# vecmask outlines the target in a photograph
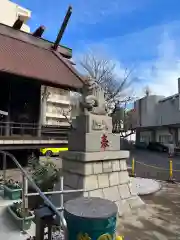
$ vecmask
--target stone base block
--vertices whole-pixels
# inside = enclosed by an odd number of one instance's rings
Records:
[[[96,154],[89,153],[81,155],[80,153],[69,154],[69,153],[65,154],[62,163],[63,170],[67,172],[71,172],[73,174],[77,174],[85,176],[92,175],[96,175],[101,176],[101,174],[105,173],[109,173],[110,179],[110,185],[113,186],[114,182],[118,183],[118,179],[120,179],[120,183],[124,183],[125,178],[125,182],[128,177],[126,159],[120,157],[121,155],[121,157],[126,155],[126,150],[125,153],[118,154],[115,150],[115,153],[108,153],[108,156],[103,152],[99,154],[98,155],[99,160],[97,160],[97,154],[95,153]],[[112,159],[107,159],[107,157],[113,157],[113,156],[118,158]],[[84,159],[84,161],[81,160]]]
[[[73,120],[73,125],[75,128],[76,129],[72,132],[76,132],[77,136],[80,133],[95,133],[105,131],[109,133],[112,133],[112,118],[108,116],[103,115],[87,114],[85,115],[80,115],[76,117],[77,118]]]
[[[129,156],[129,151],[119,151],[121,150],[115,151],[105,151],[101,150],[103,151],[93,152],[88,152],[70,151],[61,152],[60,155],[60,156],[63,160],[75,161],[76,163],[79,162],[94,162],[96,163],[102,161],[110,161],[114,163],[115,164],[114,160],[125,160],[125,162],[121,162],[121,164],[119,165],[114,165],[114,170],[116,166],[120,169],[115,169],[118,170],[125,170],[127,169],[127,165],[126,164],[126,160]],[[126,169],[122,169],[125,168],[126,168]]]
[[[68,189],[84,189],[84,193],[79,193],[67,194],[65,197],[65,201],[78,197],[82,196],[89,197],[98,197],[107,199],[117,203],[119,216],[122,216],[127,213],[136,208],[143,206],[144,204],[143,202],[137,194],[135,196],[135,191],[132,191],[131,184],[129,176],[125,174],[126,179],[122,179],[124,183],[120,183],[119,174],[124,173],[121,171],[119,172],[115,172],[115,174],[112,178],[112,173],[92,174],[94,175],[84,176],[76,174],[72,174],[71,172],[65,172],[64,183]]]
[[[81,133],[81,132],[77,134],[77,132],[76,131],[72,131],[68,141],[68,147],[70,151],[91,152],[97,152],[102,150],[104,151],[101,147],[102,136],[105,134],[103,132],[87,133]],[[109,146],[106,147],[106,150],[111,151],[119,151],[120,149],[120,138],[119,134],[106,133],[107,139],[109,143]],[[78,135],[78,140],[77,138]]]
[[[84,189],[84,193],[74,193],[69,195],[64,199],[71,199],[77,197],[83,196],[88,197],[98,197],[107,199],[112,201],[116,203],[118,207],[119,217],[135,208],[139,207],[143,205],[143,201],[137,195],[136,187],[131,182],[127,171],[127,167],[126,160],[129,155],[129,151],[104,151],[102,152],[65,152],[64,155],[63,162],[64,182],[65,186],[71,189]]]

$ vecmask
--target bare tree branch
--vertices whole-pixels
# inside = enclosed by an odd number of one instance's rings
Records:
[[[132,81],[130,77],[133,71],[133,69],[129,70],[126,68],[123,76],[117,76],[117,74],[115,74],[115,64],[108,60],[99,58],[92,54],[88,54],[84,56],[84,57],[80,63],[81,63],[81,65],[87,73],[89,77],[94,79],[96,82],[102,86],[105,92],[105,98],[107,102],[107,106],[109,107],[112,105],[114,105],[123,101],[127,101],[127,93],[125,93],[129,87],[131,85]],[[129,93],[129,101],[130,99],[131,93]]]
[[[135,97],[133,93],[132,89],[130,89],[132,83],[136,81],[136,78],[132,78],[132,74],[135,68],[128,69],[127,67],[121,75],[117,75],[116,70],[116,66],[113,62],[106,59],[102,59],[91,53],[86,55],[85,55],[81,62],[80,61],[81,65],[84,69],[89,77],[96,81],[104,90],[105,94],[105,98],[107,106],[107,109],[109,109],[109,113],[113,113],[113,129],[118,132],[124,137],[131,135],[135,131],[131,129],[127,134],[127,131],[130,125],[129,120],[130,122],[130,118],[126,112],[127,104],[135,100]],[[123,114],[119,113],[115,114],[115,111],[121,111],[123,108]],[[126,132],[125,136],[123,132]]]
[[[125,138],[135,133],[135,129],[131,129],[130,132],[126,133],[128,132],[124,132],[122,131],[120,132],[120,136],[123,138]]]
[[[71,129],[74,129],[73,123],[73,119],[80,114],[80,102],[82,97],[79,93],[75,92],[71,92],[70,99],[70,104],[68,109],[62,109],[62,114],[66,119],[66,120],[69,124]],[[69,115],[70,117],[70,118],[68,117]]]
[[[72,120],[73,119],[68,117],[69,115],[72,111],[72,106],[70,105],[67,111],[64,109],[62,109],[62,114],[65,118],[67,122],[68,123],[69,123],[71,129],[73,129]]]

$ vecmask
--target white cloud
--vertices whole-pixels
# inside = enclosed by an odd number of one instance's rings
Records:
[[[165,25],[154,26],[135,33],[129,34],[127,36],[112,38],[114,39],[105,39],[102,44],[103,48],[107,52],[109,57],[113,55],[116,51],[116,60],[112,60],[117,64],[116,72],[119,76],[123,75],[125,67],[128,67],[129,69],[134,68],[132,75],[140,79],[139,83],[135,82],[132,86],[137,96],[142,96],[144,93],[144,88],[148,85],[151,90],[153,94],[168,96],[174,94],[178,92],[178,82],[177,80],[180,75],[180,21],[175,21],[169,23]],[[122,59],[126,59],[131,64],[124,67],[124,63]],[[133,62],[132,59],[136,59]]]
[[[71,24],[95,24],[104,20],[104,18],[110,17],[113,16],[118,15],[118,16],[131,13],[131,12],[141,8],[148,4],[152,0],[140,0],[136,1],[132,0],[110,0],[112,1],[106,0],[102,1],[94,0],[89,1],[79,0],[73,0],[72,3],[74,9],[73,13],[74,17],[74,23]]]
[[[140,79],[139,83],[135,82],[132,87],[136,93],[137,98],[144,94],[144,88],[148,85],[153,94],[168,96],[178,92],[178,82],[177,80],[180,75],[180,21],[174,21],[167,24],[150,27],[124,36],[117,36],[110,39],[104,39],[102,42],[94,43],[89,46],[85,46],[85,48],[93,48],[95,53],[103,55],[105,57],[110,59],[116,63],[116,74],[121,77],[123,76],[125,68],[128,67],[128,69],[135,68],[131,76]],[[83,49],[82,55],[85,50]]]
[[[148,85],[153,93],[155,94],[167,96],[174,94],[178,92],[178,82],[177,80],[179,76],[180,78],[180,57],[178,54],[178,50],[176,45],[176,41],[172,38],[168,32],[164,32],[162,35],[162,40],[157,49],[158,51],[157,57],[156,60],[145,63],[141,63],[139,69],[137,69],[136,73],[141,79],[148,80],[143,83],[141,81],[141,89],[146,86]],[[141,94],[140,91],[139,94]]]

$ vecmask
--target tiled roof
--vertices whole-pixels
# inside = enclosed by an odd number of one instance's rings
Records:
[[[52,43],[43,40],[39,38],[33,37],[32,35],[16,30],[15,30],[10,27],[0,24],[0,71],[10,73],[21,76],[38,80],[51,85],[62,87],[71,87],[77,89],[82,88],[83,84],[83,79],[77,72],[74,67],[65,60],[63,58],[59,51],[53,51],[51,47]]]

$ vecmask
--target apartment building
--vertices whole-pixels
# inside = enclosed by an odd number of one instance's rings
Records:
[[[134,119],[133,123],[133,127],[136,128],[136,142],[145,142],[147,143],[151,141],[161,142],[167,144],[173,141],[175,145],[179,145],[180,139],[180,96],[179,98],[180,92],[180,79],[178,79],[178,93],[174,95],[167,97],[162,96],[158,95],[152,95],[146,96],[138,100],[134,104],[134,110],[135,108],[133,119]]]
[[[22,27],[21,28],[22,31],[26,32],[30,32],[30,28],[26,23],[31,17],[31,11],[22,7],[17,4],[12,2],[13,1],[5,0],[1,0],[0,3],[0,23],[10,26],[13,26],[14,22],[20,17],[20,19],[24,21],[24,23]]]
[[[48,125],[52,126],[56,125],[57,126],[68,126],[71,119],[71,114],[70,91],[65,90],[59,88],[42,86],[42,87],[41,91],[45,98],[42,105],[44,109],[43,114],[42,124],[44,125]]]

